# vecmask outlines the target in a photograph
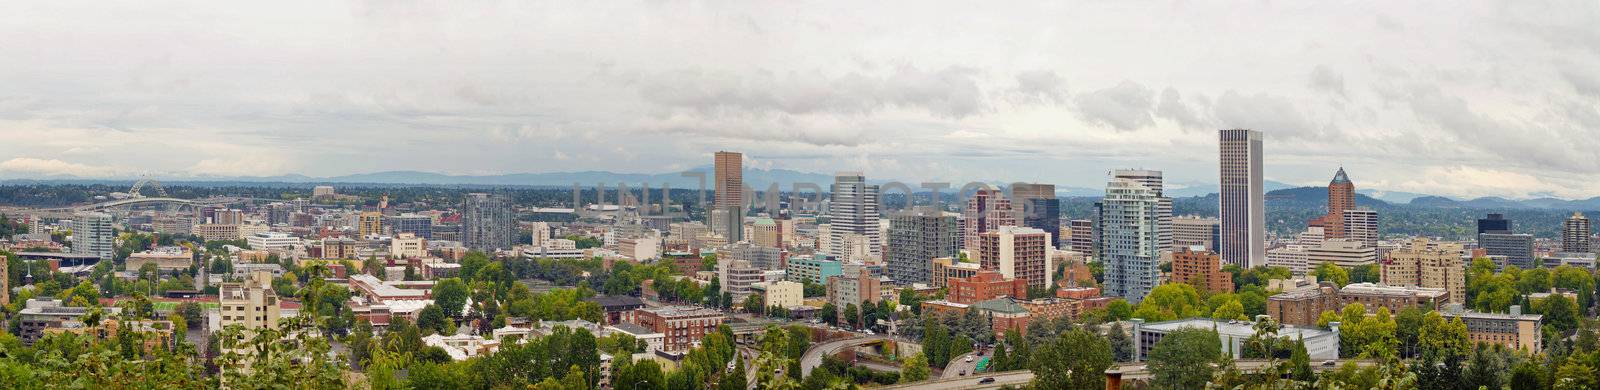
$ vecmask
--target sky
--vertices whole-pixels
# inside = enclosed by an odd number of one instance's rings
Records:
[[[0,178],[61,176],[190,178],[295,174],[328,176],[398,170],[478,175],[596,170],[661,174],[710,164],[717,150],[743,151],[747,167],[819,172],[863,171],[868,177],[909,181],[1023,181],[1099,189],[1112,168],[1163,169],[1174,188],[1217,181],[1217,129],[1250,128],[1264,132],[1265,178],[1299,185],[1324,185],[1342,165],[1359,188],[1456,196],[1590,198],[1600,192],[1600,70],[1600,1],[1521,1],[1316,2],[1294,1],[1005,2],[611,1],[382,1],[362,2],[68,1],[0,2]]]

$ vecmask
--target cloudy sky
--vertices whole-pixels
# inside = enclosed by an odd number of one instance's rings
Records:
[[[1268,180],[1322,185],[1341,164],[1361,188],[1466,196],[1600,196],[1600,67],[1600,2],[1516,1],[1411,2],[1041,2],[686,2],[382,1],[238,2],[92,1],[4,2],[0,15],[0,177],[253,176],[298,173],[317,177],[401,169],[468,174],[570,171],[665,172],[709,164],[714,150],[744,151],[750,166],[821,172],[860,170],[882,179],[1030,181],[1099,188],[1110,168],[1162,169],[1178,184],[1216,181],[1216,129],[1242,127],[1264,131]]]

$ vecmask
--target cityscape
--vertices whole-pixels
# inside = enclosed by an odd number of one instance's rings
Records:
[[[1593,147],[1600,144],[1600,5],[1472,2],[1445,11],[1409,4],[1342,5],[932,4],[908,6],[757,3],[511,4],[333,2],[263,7],[134,3],[0,5],[19,64],[1,65],[0,152],[0,388],[719,390],[793,389],[1600,389],[1600,239],[1588,217],[1600,212]],[[1225,70],[1195,46],[1222,56],[1261,55]],[[1261,26],[1238,27],[1238,17],[1261,17]]]

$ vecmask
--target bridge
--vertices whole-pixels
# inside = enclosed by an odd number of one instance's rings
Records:
[[[887,336],[875,335],[873,336],[858,336],[844,339],[828,341],[814,346],[806,351],[801,360],[802,377],[807,376],[815,369],[821,366],[823,357],[834,355],[847,348],[852,348],[890,340]]]

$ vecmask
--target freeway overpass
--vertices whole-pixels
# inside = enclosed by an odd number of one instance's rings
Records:
[[[875,335],[871,336],[860,336],[826,342],[812,346],[803,356],[801,362],[803,377],[810,374],[813,370],[821,365],[823,357],[834,355],[847,348],[851,348],[889,340],[888,336]]]

